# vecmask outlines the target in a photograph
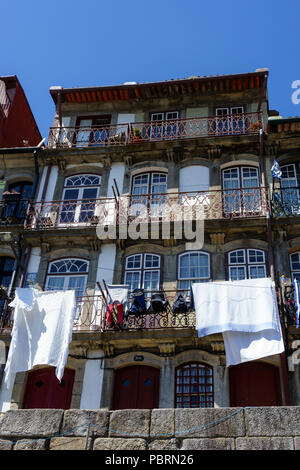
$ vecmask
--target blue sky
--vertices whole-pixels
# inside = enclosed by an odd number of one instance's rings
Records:
[[[1,62],[0,75],[17,75],[23,87],[43,137],[47,137],[53,118],[54,106],[49,94],[49,86],[58,85],[66,87],[121,84],[126,81],[146,82],[188,77],[192,75],[212,75],[250,72],[258,68],[268,67],[270,72],[269,81],[269,97],[270,109],[278,109],[283,116],[300,116],[300,104],[294,105],[291,100],[293,80],[300,80],[300,45],[299,40],[300,0],[253,0],[249,1],[223,0],[206,1],[200,0],[152,0],[146,2],[142,0],[116,0],[112,1],[94,0],[9,0],[1,5]]]

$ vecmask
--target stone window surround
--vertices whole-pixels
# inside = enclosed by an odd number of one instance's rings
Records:
[[[174,408],[175,386],[175,368],[190,362],[201,362],[213,368],[213,381],[216,385],[215,406],[228,406],[229,398],[228,372],[222,362],[222,356],[216,355],[200,350],[191,349],[180,353],[166,357],[139,350],[125,353],[112,358],[105,358],[103,362],[104,375],[103,378],[103,384],[100,408],[111,409],[114,381],[114,370],[124,367],[135,365],[146,365],[152,367],[160,368],[159,408]],[[135,362],[133,357],[137,354],[144,356],[143,362]],[[224,393],[224,385],[226,388],[226,393]],[[223,378],[223,384],[219,383]]]

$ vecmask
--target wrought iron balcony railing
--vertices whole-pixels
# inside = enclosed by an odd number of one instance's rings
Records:
[[[248,188],[246,189],[214,190],[202,191],[180,192],[156,194],[123,195],[118,198],[117,205],[118,211],[117,224],[124,224],[138,216],[139,221],[149,221],[153,220],[170,221],[178,221],[195,219],[214,220],[230,219],[253,218],[266,216],[270,209],[269,197],[267,188]]]
[[[167,302],[166,308],[162,311],[154,311],[150,309],[146,312],[139,315],[125,314],[121,322],[114,321],[114,315],[110,322],[107,313],[107,300],[101,295],[77,297],[77,306],[74,324],[73,331],[97,331],[101,332],[116,331],[147,330],[169,328],[195,328],[195,313],[192,309],[184,313],[172,313],[172,306],[177,295],[177,291],[164,291],[164,296]],[[13,326],[13,311],[6,303],[3,307],[0,319],[0,333],[10,332]],[[150,300],[150,295],[145,294],[146,301]]]
[[[157,221],[172,222],[197,219],[210,220],[238,219],[264,217],[270,210],[268,192],[267,188],[249,188],[245,189],[216,190],[166,193],[159,194],[123,195],[114,198],[103,198],[91,200],[76,200],[41,202],[30,202],[25,219],[25,230],[34,230],[57,229],[90,227],[95,226],[99,223],[103,225],[126,225],[135,220],[142,222],[152,222]]]
[[[287,188],[277,188],[273,190],[271,203],[272,207],[272,213],[274,217],[281,217],[300,216],[300,187],[291,187]]]
[[[71,147],[122,146],[146,142],[165,141],[188,139],[192,139],[211,136],[215,137],[230,136],[248,134],[257,134],[263,126],[263,116],[261,112],[251,113],[235,114],[223,116],[199,117],[184,119],[180,119],[161,121],[138,122],[131,124],[108,125],[99,127],[95,126],[85,127],[81,126],[73,127],[51,127],[48,139],[48,147],[52,148]]]
[[[86,199],[78,200],[54,201],[46,202],[30,202],[28,208],[24,226],[26,230],[32,230],[57,229],[89,227],[95,226],[99,223],[106,224],[115,223],[116,211],[116,202],[114,198],[100,198],[90,200]]]

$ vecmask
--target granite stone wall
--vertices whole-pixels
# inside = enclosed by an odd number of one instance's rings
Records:
[[[300,450],[300,407],[282,407],[190,409],[120,410],[115,411],[99,410],[56,410],[52,409],[12,410],[0,414],[0,450],[141,450]]]

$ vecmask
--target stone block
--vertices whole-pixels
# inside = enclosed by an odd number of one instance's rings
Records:
[[[13,446],[13,442],[9,440],[6,440],[0,439],[0,451],[12,450]]]
[[[153,409],[151,413],[150,432],[150,437],[153,439],[166,439],[174,437],[175,425],[175,413],[174,409]]]
[[[137,439],[115,438],[97,438],[94,442],[93,450],[124,450],[128,451],[135,450],[146,450],[146,440],[138,438]]]
[[[296,450],[300,450],[300,437],[295,437],[294,440],[294,449]]]
[[[182,445],[181,450],[235,450],[235,443],[233,438],[201,438],[199,439],[184,439]]]
[[[50,439],[50,443],[49,450],[73,450],[85,450],[86,440],[85,438],[81,437],[58,437]],[[89,438],[87,446],[87,450],[91,450],[92,442]]]
[[[14,446],[14,450],[47,450],[48,448],[48,441],[44,439],[23,439],[17,441]]]
[[[227,407],[229,408],[211,408],[179,409],[175,409],[175,437],[180,437],[184,438],[191,437],[236,437],[245,435],[245,427],[243,409]]]
[[[59,433],[63,416],[63,410],[47,409],[25,409],[21,410],[10,410],[6,412],[0,423],[0,436],[5,437],[28,437],[32,438],[43,437],[49,437]]]
[[[179,448],[177,445],[177,440],[173,438],[174,439],[159,439],[151,441],[148,447],[149,450],[179,450]]]
[[[121,437],[125,438],[140,437],[149,437],[150,425],[150,410],[131,409],[129,410],[118,410],[111,412],[109,430],[109,436]]]
[[[294,448],[293,437],[242,437],[236,439],[236,450],[293,450]]]
[[[292,406],[288,407],[282,406],[277,407],[261,407],[245,408],[245,421],[247,433],[248,436],[276,436],[300,436],[300,407]]]
[[[90,419],[90,426],[89,435],[99,436],[107,436],[108,432],[109,422],[109,412],[105,410],[87,410],[71,409],[65,411],[64,415],[62,428],[61,433],[70,436],[86,436],[87,429],[87,425]]]

